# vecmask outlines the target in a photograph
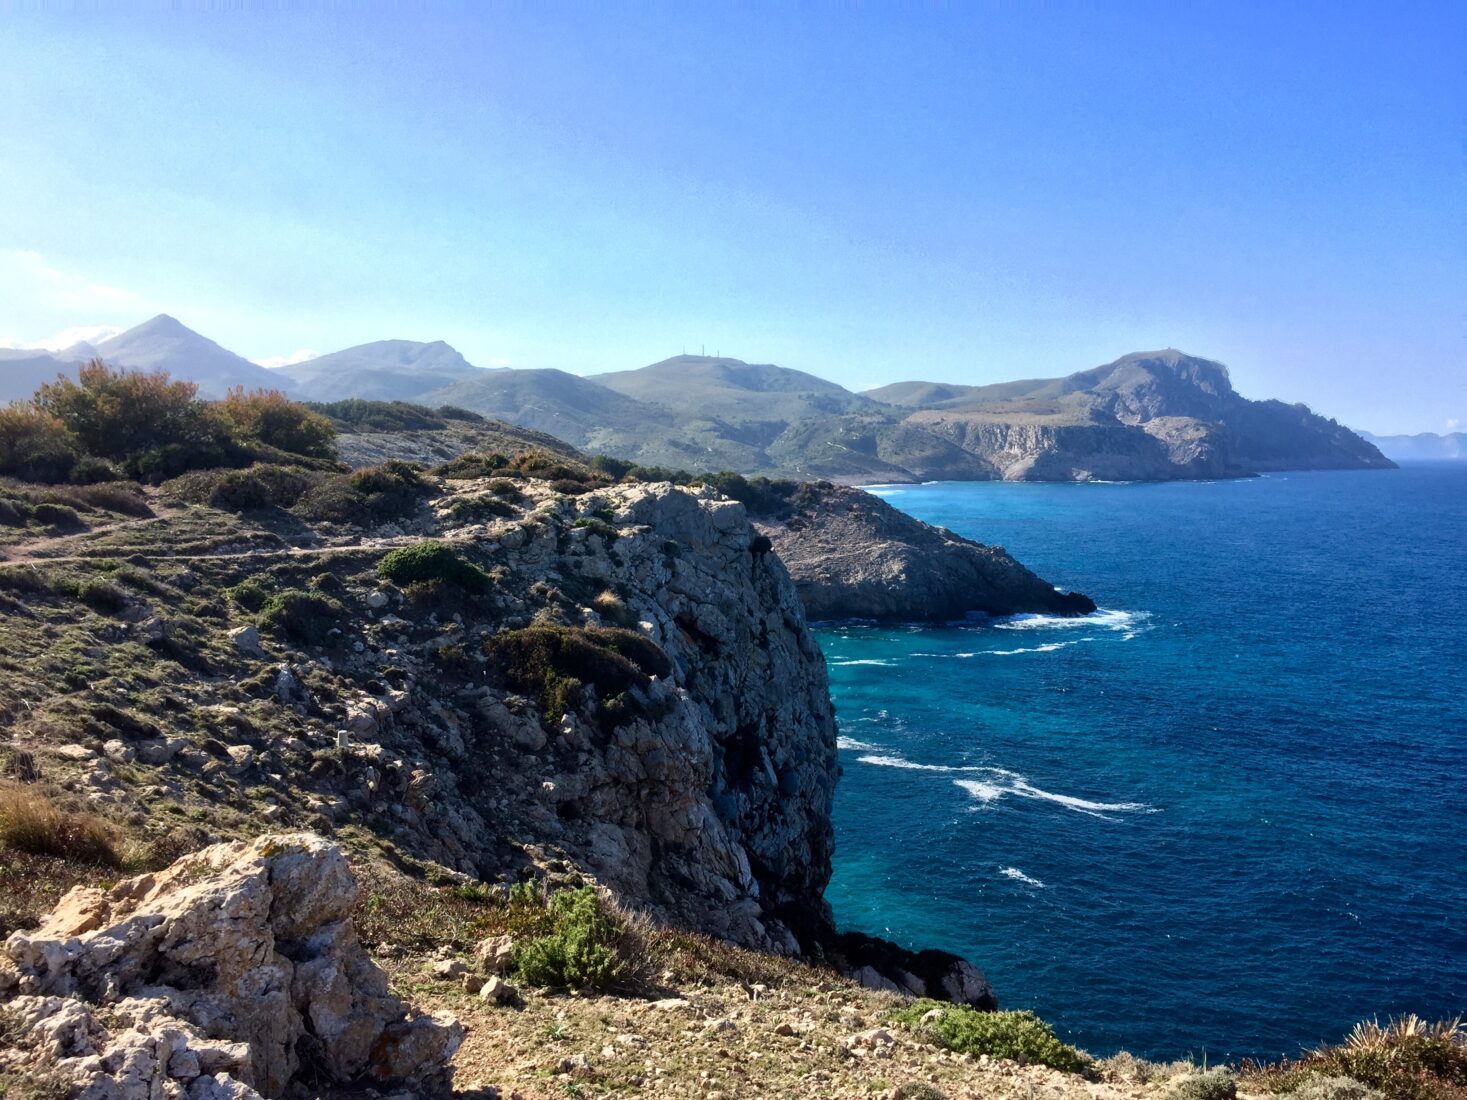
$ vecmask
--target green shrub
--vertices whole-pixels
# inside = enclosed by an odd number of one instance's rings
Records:
[[[125,590],[110,581],[98,578],[89,578],[78,584],[77,596],[82,602],[96,610],[106,613],[115,613],[122,610],[128,604],[128,596]]]
[[[510,465],[510,461],[505,455],[496,452],[488,455],[476,453],[468,453],[457,457],[435,468],[433,472],[437,475],[448,479],[471,480],[492,476],[495,472],[503,470]]]
[[[25,526],[31,515],[31,506],[22,500],[0,498],[0,525],[14,527],[20,527]]]
[[[500,478],[492,481],[487,485],[488,491],[500,498],[516,504],[524,498],[524,494],[515,482],[507,479]]]
[[[82,485],[92,485],[122,480],[124,475],[115,465],[105,459],[90,455],[85,455],[77,459],[67,479],[73,484]]]
[[[250,577],[226,590],[226,594],[232,602],[246,611],[257,612],[261,610],[274,591],[275,586],[268,581],[259,577]]]
[[[383,522],[408,517],[417,510],[421,501],[432,490],[423,480],[417,467],[401,461],[392,460],[379,466],[327,477],[303,493],[293,509],[307,519],[360,523]]]
[[[1171,1081],[1165,1093],[1166,1100],[1237,1100],[1237,1082],[1233,1074],[1224,1068],[1180,1075]]]
[[[48,495],[59,497],[57,503],[66,502],[139,518],[147,518],[155,515],[137,484],[104,481],[92,483],[61,487],[47,491]]]
[[[1350,1077],[1336,1076],[1313,1072],[1305,1075],[1288,1095],[1294,1100],[1381,1100],[1383,1094]]]
[[[576,529],[585,529],[600,537],[608,544],[615,541],[619,536],[618,529],[600,517],[583,517],[576,520],[572,526]]]
[[[593,887],[584,887],[577,890],[556,892],[549,897],[546,906],[552,927],[552,931],[515,947],[512,959],[513,969],[523,981],[536,986],[604,989],[615,983],[625,970],[616,947],[626,930],[624,923],[613,913]]]
[[[300,403],[291,400],[277,390],[262,390],[248,393],[240,386],[231,389],[223,400],[213,403],[211,412],[225,423],[232,437],[256,442],[290,453],[322,458],[334,456],[335,429],[329,420]]]
[[[324,643],[329,632],[343,617],[343,608],[339,602],[320,593],[300,590],[290,590],[274,594],[265,601],[260,614],[261,625],[269,631],[297,644],[315,645]]]
[[[665,675],[672,663],[653,642],[629,631],[612,628],[589,629],[554,626],[532,626],[492,636],[485,641],[485,653],[498,665],[510,687],[535,699],[548,720],[574,710],[585,684],[594,684],[600,699],[614,698],[634,688],[646,688],[650,674]]]
[[[38,523],[65,529],[78,529],[87,526],[75,510],[68,506],[47,502],[35,504],[32,510],[32,518]]]
[[[1250,1085],[1282,1093],[1304,1089],[1322,1079],[1348,1078],[1392,1100],[1435,1100],[1467,1096],[1467,1028],[1460,1019],[1431,1022],[1414,1015],[1405,1015],[1383,1025],[1374,1020],[1357,1024],[1342,1044],[1318,1048],[1298,1060],[1263,1066],[1248,1064],[1244,1071]]]
[[[443,405],[434,410],[437,416],[447,420],[453,420],[476,423],[485,421],[486,417],[481,414],[465,408],[449,405]]]
[[[483,494],[475,496],[455,499],[448,510],[453,518],[462,522],[468,522],[493,517],[508,517],[518,515],[517,510],[513,506],[494,495]]]
[[[894,1012],[894,1021],[911,1029],[930,1033],[939,1044],[954,1051],[1008,1059],[1028,1064],[1040,1064],[1067,1072],[1078,1072],[1087,1065],[1088,1059],[1078,1051],[1060,1041],[1047,1024],[1029,1011],[1006,1011],[980,1012],[973,1008],[922,998]],[[931,1021],[922,1019],[933,1011],[937,1013]]]
[[[195,383],[171,380],[164,372],[146,373],[114,370],[96,358],[79,368],[76,378],[60,377],[39,388],[33,402],[39,410],[59,420],[74,438],[85,442],[87,452],[106,458],[126,459],[160,447],[198,444],[218,438],[217,428],[208,420]]]
[[[28,403],[14,403],[0,409],[0,473],[28,481],[50,483],[65,481],[72,473],[78,461],[78,451],[74,439],[61,419]]]
[[[491,585],[490,578],[477,566],[461,559],[450,546],[435,540],[425,540],[415,544],[397,549],[385,555],[378,565],[377,572],[380,577],[400,586],[422,583],[437,582],[454,585],[473,594],[481,594],[488,591]]]
[[[307,406],[310,410],[327,418],[345,430],[360,432],[408,432],[440,429],[446,426],[444,419],[425,407],[401,401],[383,401],[352,398],[328,403],[311,403]]]

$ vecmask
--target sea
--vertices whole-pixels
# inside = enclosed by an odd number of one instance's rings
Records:
[[[1034,1009],[1065,1039],[1099,1055],[1123,1049],[1147,1058],[1269,1059],[1342,1038],[1357,1020],[1411,1012],[1438,1019],[1467,1012],[1467,462],[1376,471],[1284,473],[1240,480],[1149,484],[940,483],[872,489],[911,516],[1002,547],[1057,586],[1089,593],[1101,610],[1080,619],[1027,615],[932,626],[827,625],[817,629],[832,679],[844,773],[836,797],[836,870],[827,894],[839,925],[964,955],[985,970],[1004,1008]]]

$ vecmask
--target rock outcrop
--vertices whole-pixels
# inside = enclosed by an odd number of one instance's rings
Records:
[[[449,1060],[463,1034],[455,1022],[411,1014],[389,991],[386,976],[359,947],[349,914],[357,896],[357,884],[340,849],[310,834],[289,834],[213,846],[179,861],[166,871],[133,878],[106,890],[79,887],[64,897],[38,930],[12,934],[0,959],[0,998],[10,1019],[6,1047],[27,1050],[83,1100],[249,1100],[281,1096],[292,1082],[402,1084],[422,1092],[446,1091]]]
[[[876,496],[854,488],[818,483],[798,486],[778,514],[760,516],[756,523],[787,567],[811,620],[864,619],[883,621],[951,621],[974,611],[998,616],[1017,613],[1085,614],[1097,608],[1084,594],[1059,592],[1000,548],[977,543],[910,517]]]

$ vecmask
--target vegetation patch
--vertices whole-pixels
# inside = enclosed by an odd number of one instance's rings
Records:
[[[397,549],[384,556],[378,566],[377,573],[383,579],[402,586],[434,582],[454,585],[473,594],[483,594],[491,588],[491,581],[487,574],[477,566],[460,558],[447,544],[434,540],[425,540],[413,545]]]
[[[292,509],[304,519],[344,523],[374,523],[406,518],[417,511],[423,499],[432,492],[432,487],[424,481],[418,466],[397,460],[391,460],[379,466],[369,467],[349,473],[328,476],[305,492]]]
[[[474,480],[492,476],[496,473],[504,471],[510,464],[509,457],[497,452],[489,454],[466,453],[434,468],[433,473],[443,478],[463,480]]]
[[[645,689],[651,675],[665,675],[671,671],[671,661],[656,644],[634,632],[616,628],[581,628],[543,625],[507,631],[486,639],[485,652],[500,668],[505,680],[512,688],[536,699],[544,716],[551,719],[573,711],[585,685],[594,684],[600,699],[614,698],[633,689]]]
[[[1385,1025],[1373,1020],[1358,1024],[1340,1045],[1320,1047],[1299,1059],[1264,1065],[1245,1063],[1242,1073],[1247,1085],[1281,1093],[1314,1094],[1326,1089],[1321,1080],[1347,1078],[1392,1100],[1467,1100],[1467,1030],[1461,1018],[1431,1022],[1413,1014],[1389,1020]]]
[[[529,985],[585,989],[604,989],[616,983],[627,970],[617,947],[627,932],[626,922],[609,905],[594,887],[586,886],[579,889],[553,892],[544,902],[544,914],[549,927],[547,931],[515,947],[512,958],[513,969]],[[521,891],[510,904],[523,906],[533,896]]]
[[[1066,1072],[1079,1072],[1088,1065],[1087,1056],[1060,1041],[1049,1026],[1030,1011],[981,1012],[972,1008],[928,999],[920,999],[894,1012],[892,1017],[895,1022],[913,1030],[929,1034],[939,1045],[954,1051],[1007,1059],[1027,1064],[1040,1064]]]
[[[39,856],[49,856],[86,864],[115,867],[121,864],[115,830],[98,816],[65,810],[49,795],[33,786],[6,783],[0,786],[0,847]]]
[[[1167,1100],[1237,1100],[1237,1081],[1233,1074],[1224,1068],[1184,1074],[1174,1078],[1165,1093]]]
[[[481,494],[470,497],[462,497],[455,499],[449,507],[451,517],[461,522],[472,522],[491,518],[510,517],[518,514],[518,510],[509,503],[494,494]]]
[[[270,595],[261,606],[260,625],[275,634],[297,644],[317,645],[325,643],[331,629],[340,622],[344,614],[342,605],[337,601],[316,591],[288,590]]]

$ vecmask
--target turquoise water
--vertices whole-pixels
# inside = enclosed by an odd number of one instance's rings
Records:
[[[965,954],[986,970],[1004,1007],[1032,1007],[1072,1041],[1101,1054],[1124,1048],[1145,1056],[1274,1056],[1341,1036],[1357,1019],[1407,1011],[1442,1017],[1467,1010],[1467,468],[1419,465],[1395,471],[1292,474],[1229,482],[1134,485],[937,484],[878,491],[897,507],[971,537],[1001,544],[1054,583],[1088,592],[1104,610],[1082,621],[1027,618],[948,628],[823,627],[846,766],[836,805],[837,869],[828,894],[841,925]]]

